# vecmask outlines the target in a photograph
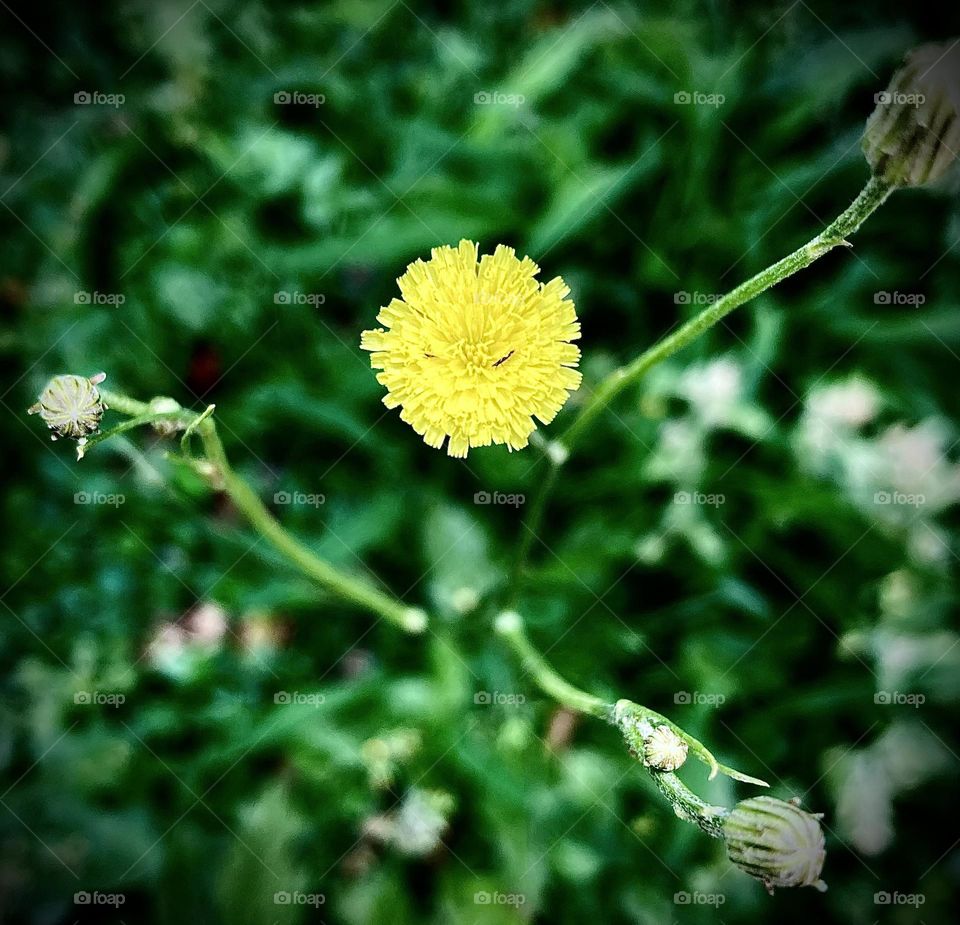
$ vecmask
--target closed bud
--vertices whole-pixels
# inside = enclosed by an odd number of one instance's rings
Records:
[[[893,186],[919,186],[942,178],[957,158],[960,151],[960,39],[944,43],[924,45],[911,51],[885,91],[877,95],[877,106],[867,123],[862,142],[863,151],[875,175]]]
[[[723,822],[722,833],[730,860],[746,873],[762,881],[770,893],[777,887],[812,886],[821,891],[827,888],[820,876],[825,859],[825,840],[820,824],[821,814],[811,814],[801,809],[797,804],[762,795],[738,803]]]
[[[69,374],[57,376],[50,380],[41,393],[36,404],[28,409],[28,413],[39,415],[53,433],[52,439],[59,437],[73,438],[84,443],[87,436],[97,431],[106,406],[102,401],[97,385],[104,380],[106,374],[100,373],[89,378]]]

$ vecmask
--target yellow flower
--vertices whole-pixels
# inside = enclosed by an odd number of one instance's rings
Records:
[[[506,444],[510,450],[524,448],[536,426],[533,417],[548,425],[580,383],[579,348],[570,342],[580,337],[580,326],[567,287],[559,276],[544,285],[535,281],[540,269],[528,256],[519,261],[513,249],[499,244],[493,255],[478,256],[477,244],[463,239],[457,248],[444,246],[432,249],[430,261],[416,260],[398,282],[403,299],[394,299],[376,317],[385,327],[363,332],[361,347],[372,352],[371,363],[387,393],[383,400],[388,408],[401,407],[401,418],[421,434],[428,445],[439,448],[448,436],[447,453],[454,457],[466,457],[470,447]]]

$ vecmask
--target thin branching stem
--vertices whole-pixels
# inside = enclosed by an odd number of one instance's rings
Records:
[[[190,461],[196,471],[206,474],[210,482],[223,490],[256,531],[292,564],[327,591],[341,600],[373,613],[409,632],[422,632],[426,625],[426,615],[422,610],[408,606],[361,579],[342,572],[316,554],[281,525],[252,488],[230,465],[218,433],[211,406],[199,414],[179,407],[170,399],[157,399],[147,404],[122,394],[100,389],[102,398],[111,409],[133,417],[104,434],[103,438],[135,426],[155,424],[175,425],[184,431],[184,449],[189,447],[188,437],[194,433],[200,438],[205,458]]]
[[[855,201],[826,228],[806,244],[736,287],[631,361],[615,370],[600,382],[588,401],[555,443],[553,453],[547,454],[548,472],[540,479],[538,491],[518,541],[506,599],[511,603],[515,601],[528,557],[540,527],[550,494],[557,481],[560,468],[598,417],[627,389],[638,382],[650,369],[677,353],[736,309],[772,287],[810,265],[835,247],[849,245],[847,237],[857,231],[866,219],[887,200],[894,187],[876,177],[872,176]]]

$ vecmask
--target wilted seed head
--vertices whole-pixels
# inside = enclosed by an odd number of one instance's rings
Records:
[[[885,91],[877,95],[877,106],[867,123],[862,142],[863,151],[875,175],[895,186],[917,186],[941,179],[960,154],[960,38],[945,43],[924,45],[911,51]]]
[[[36,404],[27,409],[29,414],[38,414],[53,433],[51,439],[55,440],[59,437],[66,437],[84,441],[86,436],[97,431],[106,406],[103,402],[96,386],[107,377],[104,372],[89,378],[69,374],[57,376],[50,380],[41,393]]]
[[[723,823],[723,835],[730,860],[746,873],[762,881],[770,893],[776,887],[812,886],[821,891],[827,888],[820,876],[825,859],[825,840],[819,821],[823,814],[806,813],[797,804],[762,795],[738,803]]]

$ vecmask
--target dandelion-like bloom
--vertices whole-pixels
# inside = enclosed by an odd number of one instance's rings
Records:
[[[524,448],[536,426],[534,418],[548,425],[580,383],[578,347],[570,342],[580,338],[580,326],[566,284],[558,277],[543,285],[534,279],[541,270],[529,257],[519,260],[513,249],[499,244],[493,255],[478,256],[478,245],[463,239],[457,248],[444,246],[432,249],[430,261],[416,260],[397,281],[403,298],[395,299],[376,316],[385,327],[363,332],[361,347],[372,352],[371,366],[381,370],[376,379],[388,390],[383,400],[387,408],[401,407],[401,418],[417,431],[428,445],[439,448],[448,437],[447,452],[452,457],[466,457],[470,447],[506,444],[510,450]]]

